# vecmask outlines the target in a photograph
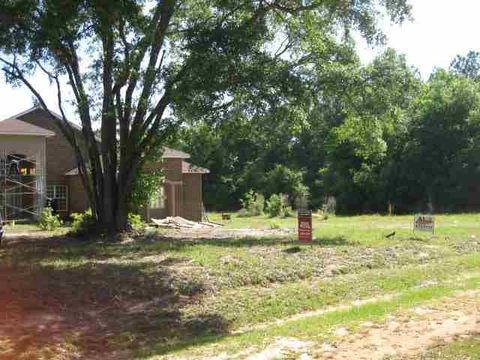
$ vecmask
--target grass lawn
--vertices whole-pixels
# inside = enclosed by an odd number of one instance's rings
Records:
[[[469,339],[453,342],[447,345],[437,347],[425,353],[420,355],[416,358],[420,360],[476,360],[480,359],[480,336],[477,335]]]
[[[59,235],[27,242],[17,241],[0,248],[0,317],[5,320],[0,323],[0,358],[32,358],[99,357],[120,359],[183,356],[197,358],[240,352],[252,347],[260,349],[279,337],[292,337],[320,344],[330,338],[332,327],[348,325],[353,330],[361,321],[382,319],[395,312],[437,299],[450,296],[457,291],[480,288],[480,214],[436,216],[436,236],[411,232],[413,216],[373,216],[314,218],[314,244],[300,247],[292,231],[276,236],[201,240],[172,238],[155,232],[120,243],[78,241]],[[224,224],[226,229],[250,228],[254,229],[295,228],[295,219],[241,218],[235,216]],[[211,214],[211,221],[222,222],[220,214]],[[393,232],[396,236],[386,239],[385,235]]]
[[[430,237],[424,233],[413,233],[413,215],[391,216],[367,215],[350,217],[346,216],[329,216],[326,221],[322,215],[313,214],[313,234],[317,241],[322,242],[325,246],[332,242],[336,245],[340,243],[366,245],[370,246],[390,244],[396,240],[400,241],[413,238],[426,239]],[[456,215],[435,215],[437,238],[448,237],[464,237],[478,234],[480,219],[480,214],[460,214]],[[253,217],[240,217],[235,213],[230,213],[232,221],[224,221],[219,213],[213,213],[208,215],[211,221],[222,224],[227,228],[240,228],[267,229],[280,227],[292,231],[296,231],[297,221],[295,217],[283,218],[271,218],[266,215]],[[384,236],[395,232],[394,238],[388,239]]]
[[[32,235],[32,234],[36,233],[49,236],[53,234],[44,231],[39,228],[36,224],[32,223],[8,223],[5,227],[5,231],[9,234],[16,234],[14,235],[23,234],[28,234]],[[71,228],[67,226],[63,226],[56,230],[54,234],[58,235],[59,234],[64,234],[70,230]]]

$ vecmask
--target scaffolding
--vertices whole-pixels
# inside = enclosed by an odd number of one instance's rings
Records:
[[[44,207],[46,198],[45,147],[41,147],[29,155],[16,153],[10,150],[0,149],[0,213],[5,221],[38,219]]]

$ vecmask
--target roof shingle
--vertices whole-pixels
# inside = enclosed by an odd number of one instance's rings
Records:
[[[210,170],[205,168],[194,165],[191,164],[185,161],[183,161],[182,166],[182,172],[185,173],[193,173],[206,174],[210,173]]]

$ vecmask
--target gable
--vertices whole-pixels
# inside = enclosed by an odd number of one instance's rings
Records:
[[[53,132],[45,129],[17,119],[9,119],[0,121],[0,135],[16,135],[48,137],[54,136],[56,134]]]

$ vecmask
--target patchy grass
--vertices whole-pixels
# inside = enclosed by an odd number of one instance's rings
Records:
[[[456,280],[458,274],[473,272],[480,268],[480,254],[471,254],[425,265],[411,265],[393,269],[385,269],[367,270],[358,274],[340,275],[333,278],[311,281],[303,281],[287,283],[280,286],[260,287],[256,286],[230,290],[206,296],[204,301],[187,306],[184,311],[185,315],[190,316],[202,313],[222,313],[228,321],[236,328],[290,316],[298,313],[320,309],[330,306],[336,306],[360,299],[376,297],[430,284],[435,284]],[[454,268],[456,273],[451,274]]]
[[[425,353],[409,359],[410,360],[418,359],[419,360],[476,360],[480,359],[480,336],[477,335],[467,339],[463,340],[456,341],[443,346],[439,346]]]
[[[141,357],[157,358],[151,354],[164,354],[174,351],[180,351],[177,355],[181,357],[188,354],[189,358],[203,357],[208,358],[220,353],[232,355],[237,354],[246,349],[253,351],[261,349],[263,344],[271,342],[277,338],[293,338],[303,340],[309,340],[319,344],[332,338],[331,331],[340,325],[356,330],[359,324],[366,321],[380,321],[390,314],[394,314],[404,309],[408,309],[420,304],[451,295],[458,290],[477,289],[480,285],[480,277],[476,277],[454,284],[404,290],[400,295],[389,300],[380,300],[376,302],[353,307],[343,310],[329,312],[316,316],[312,316],[277,325],[273,325],[265,329],[254,330],[233,336],[218,336],[209,338],[210,345],[199,347],[206,340],[190,339],[187,344],[155,348],[154,353],[142,353]]]
[[[112,358],[150,357],[171,354],[214,354],[223,349],[233,351],[248,346],[259,346],[277,336],[293,336],[318,341],[326,336],[331,326],[384,316],[396,310],[449,294],[454,290],[478,287],[477,271],[480,267],[480,215],[437,216],[436,236],[414,235],[410,229],[412,216],[392,217],[375,216],[315,218],[315,242],[309,246],[298,245],[293,235],[278,237],[215,239],[172,239],[166,234],[155,234],[120,243],[78,241],[59,235],[35,239],[37,232],[31,232],[29,241],[10,242],[0,249],[0,317],[7,320],[0,323],[0,357],[23,358],[62,358],[63,354],[87,358],[104,356]],[[376,302],[349,309],[343,308],[303,319],[291,319],[283,324],[271,322],[294,317],[300,313],[347,305],[356,300],[374,298]],[[252,227],[270,229],[272,220],[266,217],[234,218],[227,228]],[[295,218],[273,220],[282,228],[295,227]],[[392,239],[384,236],[393,231],[397,233]]]

